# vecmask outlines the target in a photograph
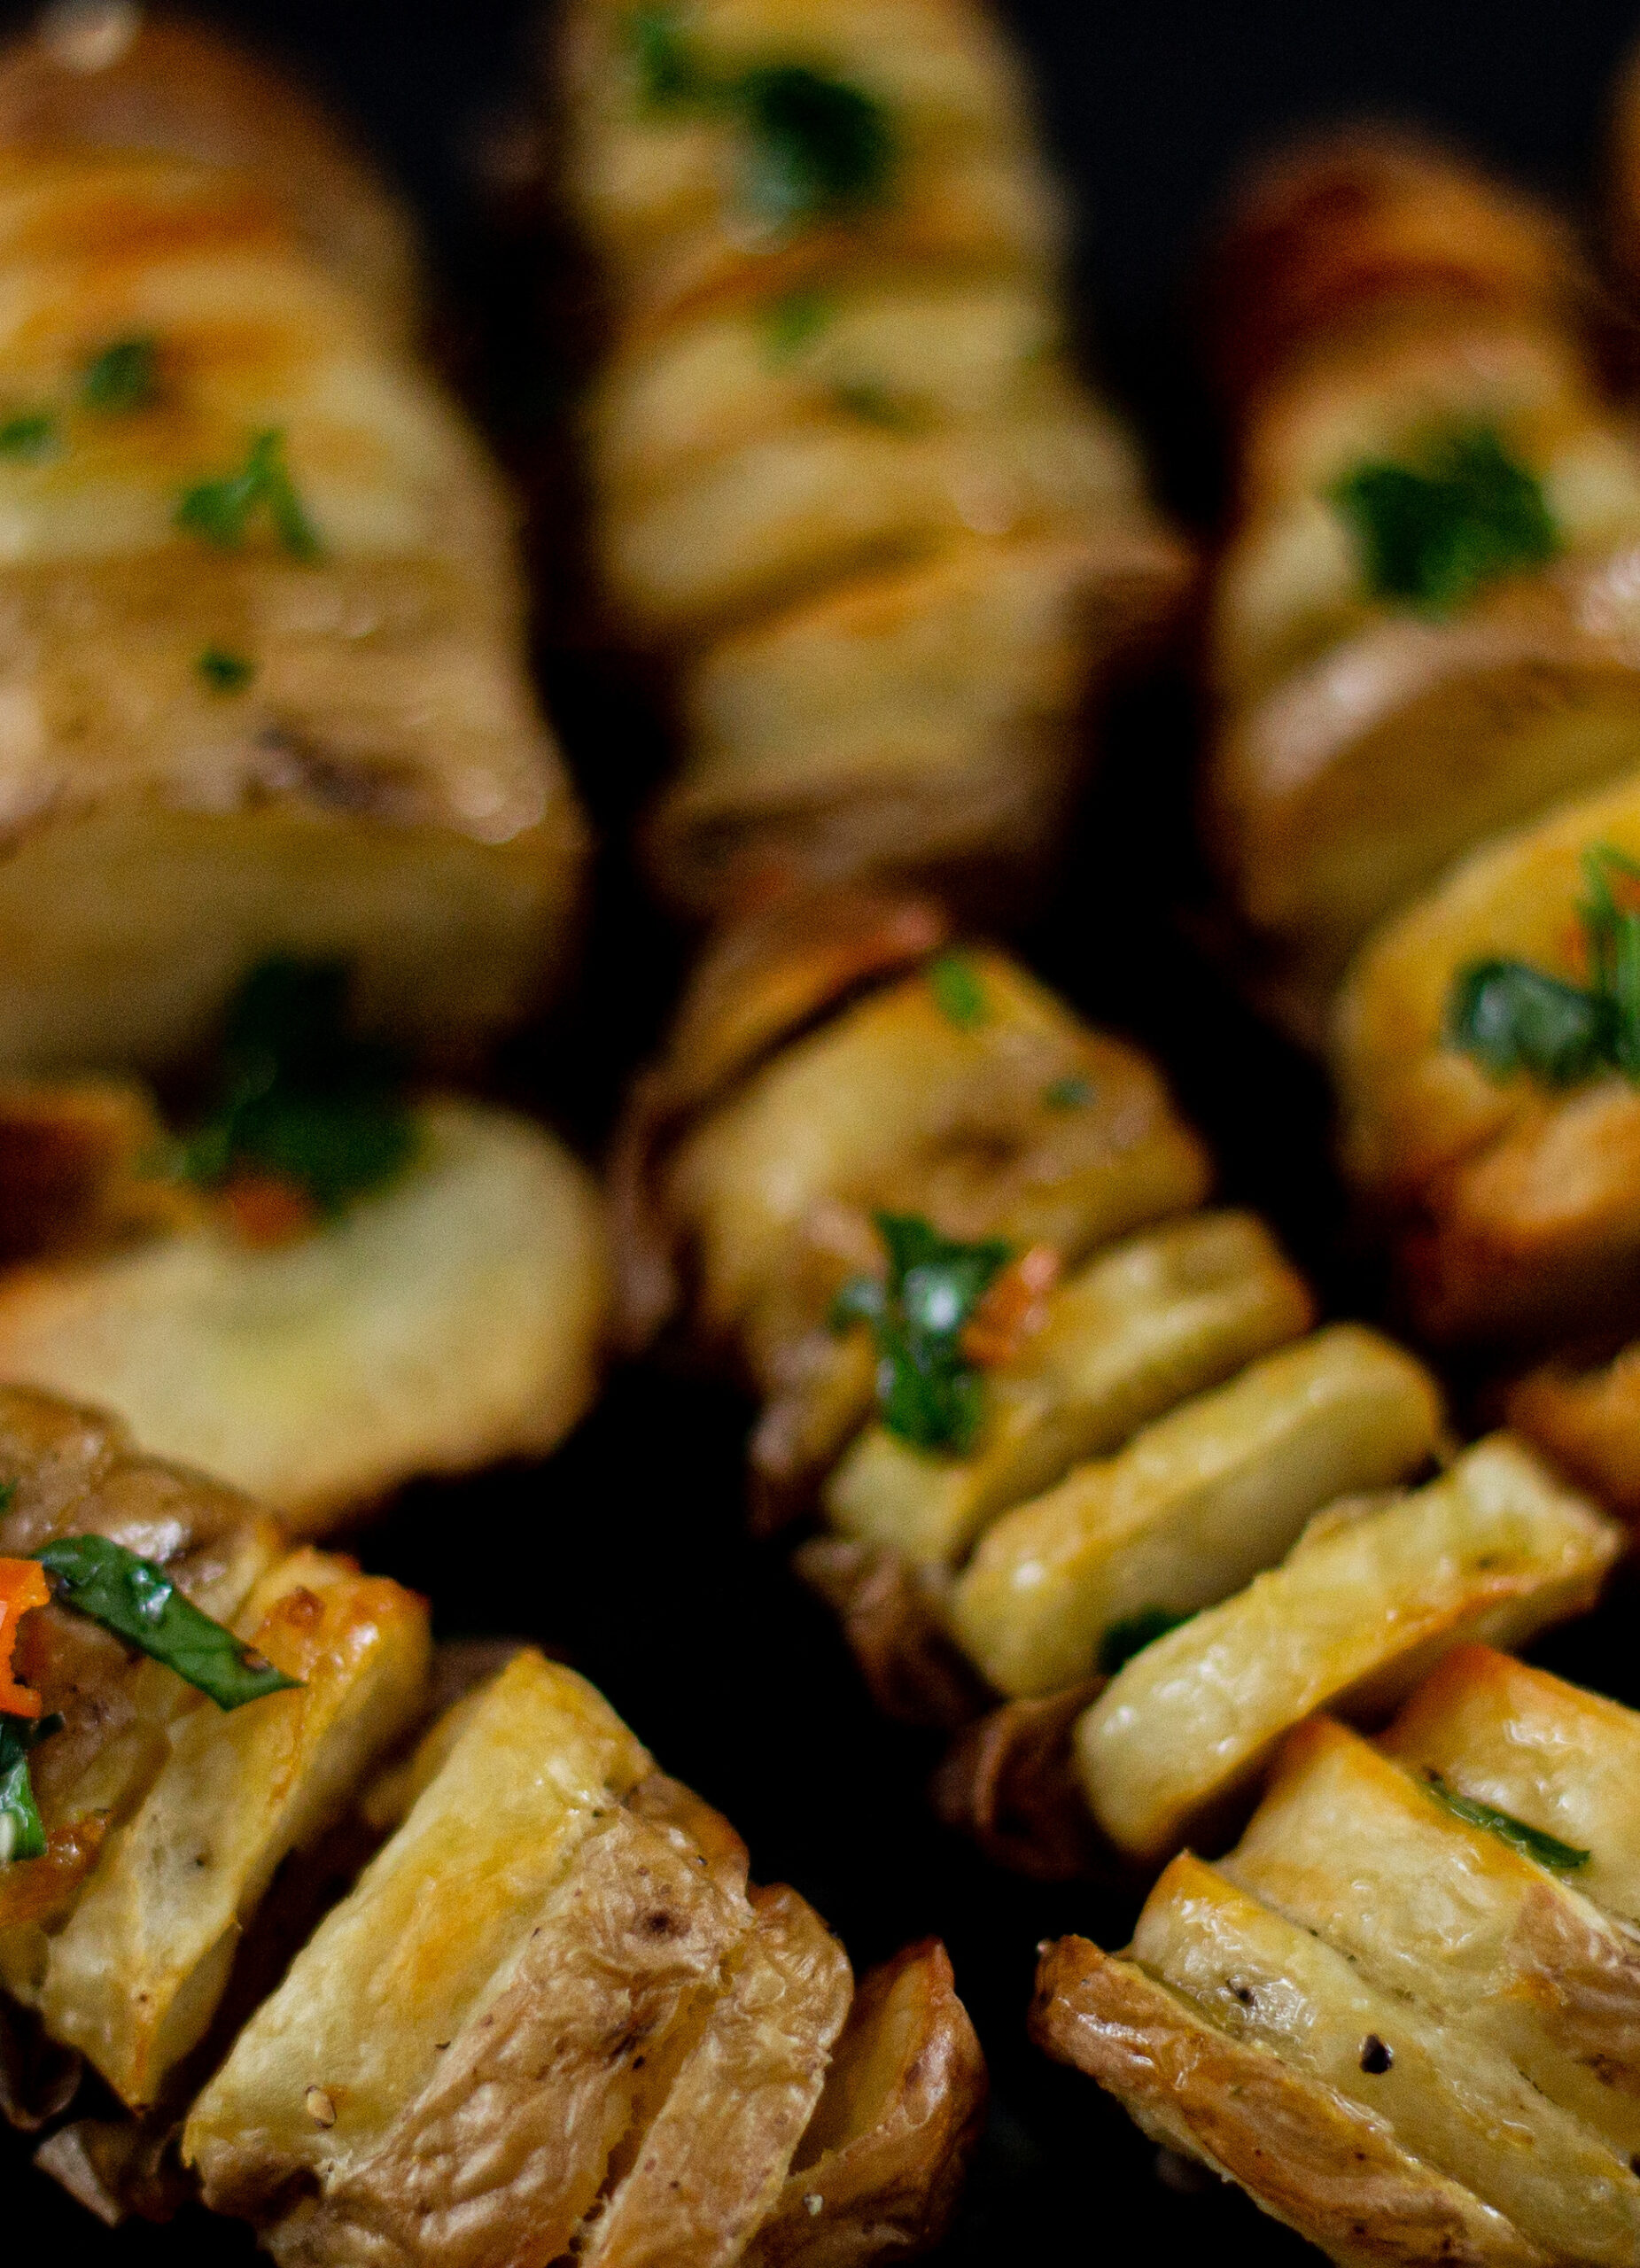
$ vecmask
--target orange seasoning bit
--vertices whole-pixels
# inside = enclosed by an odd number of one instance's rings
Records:
[[[255,1247],[273,1247],[296,1241],[317,1226],[318,1211],[310,1194],[298,1182],[276,1173],[240,1173],[228,1183],[221,1196],[233,1228],[244,1242]]]
[[[978,1302],[960,1340],[962,1353],[969,1362],[984,1368],[1001,1368],[1019,1358],[1026,1341],[1041,1329],[1046,1319],[1046,1296],[1059,1278],[1063,1263],[1057,1248],[1041,1244],[1030,1247],[996,1278]]]
[[[14,1655],[22,1617],[29,1612],[49,1604],[51,1594],[44,1569],[33,1559],[0,1558],[0,1713],[35,1719],[43,1713],[41,1696],[18,1682],[14,1672]]]

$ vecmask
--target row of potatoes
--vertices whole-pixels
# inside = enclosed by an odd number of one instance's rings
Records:
[[[633,1084],[607,1188],[523,1116],[395,1077],[344,1026],[448,1079],[548,997],[572,936],[587,835],[528,684],[507,499],[472,434],[416,358],[416,257],[397,210],[330,128],[255,62],[127,4],[59,9],[0,60],[0,247],[16,309],[0,327],[7,856],[0,888],[0,1572],[101,1537],[284,1682],[227,1713],[65,1589],[0,1591],[4,1791],[30,1790],[45,1849],[0,1861],[0,1974],[11,1996],[0,2106],[96,2210],[164,2212],[187,2177],[289,2263],[859,2263],[938,2241],[983,2107],[983,2064],[942,1950],[920,1946],[864,1981],[795,1892],[756,1891],[727,1822],[662,1775],[596,1693],[538,1653],[432,1658],[421,1602],[305,1543],[417,1475],[548,1450],[591,1403],[606,1355],[671,1334],[750,1386],[756,1517],[811,1526],[797,1551],[886,1708],[952,1731],[937,1805],[1004,1864],[1157,1881],[1126,1959],[1069,1938],[1044,1954],[1037,2036],[1339,2259],[1640,2262],[1631,1716],[1496,1653],[1595,1603],[1639,1491],[1632,1360],[1527,1374],[1501,1433],[1465,1447],[1424,1363],[1366,1324],[1329,1323],[1262,1221],[1209,1203],[1212,1166],[1151,1065],[954,926],[949,909],[1039,874],[1077,785],[1089,695],[1178,617],[1192,563],[1146,501],[1134,452],[1068,357],[1060,210],[1014,58],[969,0],[820,0],[627,7],[576,0],[537,97],[607,291],[607,351],[583,426],[610,623],[666,671],[683,754],[645,836],[651,874],[677,906],[716,917],[662,1059]],[[1222,254],[1214,303],[1245,465],[1215,599],[1209,831],[1247,930],[1248,981],[1307,1037],[1335,1032],[1351,1170],[1392,1224],[1422,1334],[1531,1348],[1628,1318],[1626,1013],[1640,1014],[1624,788],[1442,871],[1489,834],[1623,771],[1636,680],[1625,641],[1640,462],[1579,335],[1581,272],[1562,229],[1437,151],[1376,136],[1310,151],[1255,186]],[[139,1077],[188,1060],[209,1115],[178,1131]],[[81,2058],[121,2107],[68,2114]]]

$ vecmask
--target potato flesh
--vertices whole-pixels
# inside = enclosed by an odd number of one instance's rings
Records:
[[[1452,1645],[1476,1638],[1509,1645],[1590,1604],[1621,1548],[1621,1535],[1506,1435],[1475,1446],[1432,1486],[1362,1518],[1323,1523],[1276,1568],[1144,1650],[1123,1668],[1077,1724],[1078,1770],[1095,1819],[1120,1847],[1139,1858],[1161,1858],[1232,1805],[1283,1734],[1320,1707],[1387,1709]]]
[[[754,1926],[737,1946],[726,1985],[644,2138],[638,2158],[598,2217],[580,2256],[597,2268],[722,2268],[737,2260],[780,2195],[790,2160],[819,2100],[831,2047],[848,2014],[853,1985],[846,1955],[811,1909],[789,1889],[758,1892]]]
[[[1186,1856],[1174,1861],[1149,1895],[1130,1954],[1146,1971],[1185,1998],[1231,2040],[1271,2052],[1297,2071],[1382,2118],[1420,2160],[1465,2185],[1553,2256],[1613,2264],[1640,2261],[1640,2183],[1625,2161],[1524,2080],[1507,2055],[1457,2023],[1441,2023],[1420,2002],[1366,1976],[1338,1946],[1332,1925],[1319,1937],[1260,1903],[1240,1881]],[[1341,1858],[1333,1893],[1346,1906],[1358,1898]],[[1364,2069],[1365,2045],[1376,2039],[1388,2054],[1387,2069]]]
[[[1011,1698],[1045,1694],[1076,1682],[1094,1668],[1101,1635],[1115,1624],[1149,1607],[1188,1614],[1224,1598],[1281,1556],[1316,1511],[1336,1498],[1404,1481],[1434,1452],[1443,1418],[1438,1394],[1426,1372],[1410,1357],[1361,1326],[1338,1325],[1255,1363],[1229,1385],[1198,1397],[1145,1429],[1115,1458],[1076,1471],[1047,1495],[1004,1513],[983,1538],[952,1595],[952,1625],[960,1643],[993,1685]]]
[[[914,1563],[958,1563],[998,1513],[1056,1483],[1078,1460],[1111,1454],[1141,1425],[1303,1331],[1311,1320],[1313,1301],[1261,1223],[1251,1216],[1208,1214],[1142,1235],[1093,1260],[1047,1301],[1047,1318],[1014,1362],[987,1374],[985,1417],[979,1448],[964,1458],[930,1458],[875,1425],[844,1456],[822,1492],[828,1516],[843,1531],[885,1545]]]
[[[168,2071],[207,2029],[237,1945],[281,1860],[328,1827],[377,1756],[406,1728],[422,1705],[429,1651],[425,1606],[393,1583],[360,1577],[350,1566],[307,1550],[284,1559],[257,1586],[237,1619],[238,1633],[276,1666],[301,1681],[301,1690],[268,1697],[231,1713],[196,1705],[171,1727],[169,1758],[134,1820],[108,1840],[69,1923],[53,1940],[38,2006],[57,2038],[82,2048],[128,2104],[145,2107],[161,2095]]]
[[[779,1283],[806,1222],[829,1201],[923,1213],[950,1235],[1052,1242],[1069,1255],[1198,1200],[1207,1175],[1200,1146],[1177,1120],[1149,1067],[1128,1050],[1094,1037],[999,953],[976,951],[965,956],[987,1007],[978,1024],[962,1029],[944,1014],[923,974],[876,995],[789,1049],[684,1143],[670,1177],[672,1208],[695,1229],[703,1273],[703,1305],[709,1329],[727,1330]],[[1082,1109],[1055,1108],[1047,1091],[1068,1076],[1085,1080],[1092,1098]]]
[[[1640,1720],[1634,1712],[1488,1649],[1476,1647],[1450,1655],[1410,1700],[1380,1742],[1386,1751],[1415,1774],[1434,1769],[1457,1791],[1492,1806],[1589,1856],[1570,1878],[1581,1892],[1633,1927],[1640,1927]]]
[[[312,1533],[418,1472],[470,1469],[501,1455],[549,1449],[590,1401],[608,1296],[608,1263],[598,1196],[577,1163],[539,1130],[500,1113],[442,1102],[420,1112],[420,1154],[399,1180],[304,1239],[270,1250],[248,1249],[230,1229],[212,1225],[99,1258],[0,1280],[0,1370],[117,1410],[156,1453],[220,1473],[275,1507],[288,1526]]]
[[[1527,1438],[1613,1511],[1630,1522],[1640,1517],[1640,1343],[1630,1341],[1609,1360],[1587,1368],[1574,1356],[1557,1358],[1527,1373],[1508,1389],[1504,1402],[1505,1423]]]
[[[1422,2003],[1512,2061],[1547,2097],[1579,2117],[1625,2156],[1640,2149],[1640,1949],[1571,1884],[1520,1854],[1499,1837],[1457,1819],[1405,1772],[1341,1727],[1322,1721],[1295,1736],[1242,1841],[1223,1867],[1232,1881],[1304,1926],[1319,1930],[1387,1990]]]
[[[229,2060],[196,2103],[185,2136],[185,2155],[223,2202],[307,2166],[334,2183],[372,2156],[403,2103],[436,2071],[439,2040],[450,2041],[499,1992],[545,1899],[564,1881],[579,1846],[648,1770],[646,1755],[603,1701],[573,1674],[526,1651],[495,1679],[443,1768],[344,1904],[322,1922],[280,1986],[241,2032]],[[317,2125],[304,2103],[312,2086],[323,2086],[337,2111],[334,2125]],[[462,1916],[459,1937],[447,1926],[452,1912]]]

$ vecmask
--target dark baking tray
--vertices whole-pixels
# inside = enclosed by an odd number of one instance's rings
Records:
[[[729,1391],[644,1366],[614,1377],[599,1409],[554,1461],[462,1487],[415,1488],[361,1543],[368,1562],[430,1593],[441,1633],[520,1632],[551,1641],[603,1688],[672,1770],[696,1785],[742,1827],[761,1878],[793,1881],[836,1925],[862,1967],[913,1936],[943,1935],[992,2062],[994,2111],[946,2263],[1049,2262],[1142,2246],[1155,2268],[1244,2254],[1274,2264],[1317,2257],[1231,2193],[1183,2192],[1157,2178],[1154,2152],[1091,2084],[1038,2058],[1023,2036],[1036,1941],[1072,1928],[1119,1945],[1132,1909],[1108,1893],[1004,1878],[931,1822],[921,1798],[936,1745],[873,1716],[829,1620],[786,1573],[783,1550],[744,1539],[739,1456],[748,1409]],[[1506,5],[1490,0],[1014,0],[1003,9],[1036,61],[1050,138],[1079,198],[1079,302],[1091,355],[1146,435],[1164,497],[1199,528],[1213,524],[1221,471],[1214,420],[1193,378],[1185,309],[1190,261],[1239,161],[1300,126],[1357,114],[1424,120],[1593,215],[1612,80],[1637,16],[1622,0]],[[689,948],[650,908],[624,855],[632,814],[662,755],[656,726],[620,672],[585,633],[574,549],[556,537],[556,423],[578,361],[571,294],[541,289],[540,245],[495,214],[481,182],[540,14],[526,0],[216,0],[205,12],[293,61],[355,120],[420,209],[434,250],[444,356],[509,457],[548,501],[541,514],[541,681],[605,843],[582,986],[556,1025],[513,1046],[497,1077],[596,1153],[626,1076],[663,1029]],[[1192,935],[1201,888],[1190,844],[1186,780],[1197,724],[1186,672],[1175,668],[1120,702],[1061,887],[1022,946],[1086,1012],[1153,1046],[1219,1153],[1225,1192],[1271,1216],[1337,1312],[1369,1309],[1380,1292],[1369,1260],[1351,1248],[1328,1153],[1323,1082],[1244,1011]],[[6,2256],[174,2267],[249,2261],[249,2236],[199,2213],[106,2236],[0,2138]],[[1627,1581],[1601,1612],[1539,1650],[1556,1668],[1640,1703]],[[0,29],[31,12],[0,5]]]

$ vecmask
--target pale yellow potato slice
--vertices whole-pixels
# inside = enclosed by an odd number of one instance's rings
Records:
[[[1589,1857],[1567,1879],[1593,1902],[1640,1929],[1640,1718],[1633,1711],[1488,1648],[1476,1646],[1456,1651],[1425,1681],[1383,1736],[1380,1745],[1414,1774],[1434,1770],[1459,1794],[1487,1803]]]
[[[1217,1832],[1282,1736],[1315,1710],[1386,1711],[1453,1644],[1476,1639],[1507,1645],[1591,1604],[1622,1547],[1621,1534],[1511,1438],[1498,1434],[1471,1449],[1435,1483],[1383,1508],[1316,1523],[1279,1566],[1151,1644],[1127,1664],[1081,1719],[1076,1733],[1079,1773],[1096,1821],[1120,1847],[1139,1859],[1161,1860],[1186,1840]]]
[[[818,1235],[837,1206],[921,1214],[949,1236],[1051,1243],[1069,1256],[1200,1200],[1209,1173],[1200,1144],[1178,1119],[1153,1068],[1133,1051],[1092,1032],[1000,952],[976,948],[962,955],[981,1006],[975,1017],[953,1020],[926,970],[866,999],[786,1048],[683,1140],[668,1179],[669,1207],[692,1231],[701,1272],[700,1315],[708,1333],[726,1336],[792,1281],[805,1235]],[[853,1267],[835,1258],[804,1322],[823,1318],[832,1293]],[[1080,1082],[1071,1107],[1058,1099],[1067,1081]],[[860,1221],[867,1262],[874,1247],[868,1220]]]
[[[229,2210],[253,2210],[304,2171],[331,2191],[381,2162],[400,2122],[440,2080],[450,2042],[474,2031],[503,1994],[548,1906],[564,1891],[579,1851],[616,1819],[623,1799],[650,1768],[648,1756],[601,1697],[577,1675],[526,1650],[491,1683],[448,1758],[395,1836],[299,1954],[282,1984],[242,2031],[228,2060],[197,2101],[184,2133],[184,2157],[198,2168],[209,2202]]]
[[[597,2268],[730,2268],[780,2199],[789,2163],[820,2097],[832,2047],[849,2013],[854,1985],[846,1953],[812,1910],[789,1888],[754,1893],[754,1922],[730,1957],[727,1982],[640,2144],[638,2158],[598,2214],[578,2256]]]
[[[1393,1486],[1413,1476],[1439,1446],[1443,1410],[1434,1380],[1414,1359],[1362,1325],[1336,1325],[1252,1364],[1240,1378],[1154,1421],[1113,1459],[1078,1469],[1048,1495],[1006,1512],[985,1534],[952,1595],[951,1625],[966,1651],[999,1690],[1013,1697],[1045,1694],[1084,1679],[1096,1666],[1100,1637],[1115,1625],[1150,1607],[1183,1614],[1213,1604],[1282,1557],[1317,1511],[1339,1497]]]
[[[169,1757],[135,1819],[108,1838],[67,1927],[52,1938],[38,2007],[57,2038],[81,2048],[129,2106],[142,2108],[159,2099],[168,2073],[208,2029],[239,1942],[283,1858],[315,1840],[337,1817],[375,1759],[400,1736],[423,1707],[429,1647],[426,1604],[393,1582],[361,1576],[351,1565],[306,1549],[281,1561],[257,1587],[236,1621],[239,1635],[301,1686],[225,1713],[210,1705],[194,1707],[172,1728]]]
[[[986,1374],[983,1425],[976,1448],[962,1457],[932,1456],[905,1443],[879,1424],[867,1431],[840,1462],[821,1494],[832,1525],[918,1564],[958,1562],[996,1514],[1051,1486],[1081,1459],[1109,1454],[1146,1422],[1307,1329],[1314,1316],[1312,1297],[1260,1222],[1247,1214],[1202,1214],[1139,1236],[1092,1260],[1045,1301],[1045,1319],[1012,1363]]]
[[[1234,2041],[1271,2051],[1291,2067],[1386,2121],[1402,2145],[1507,2216],[1523,2233],[1553,2255],[1613,2264],[1640,2262],[1640,2183],[1623,2156],[1537,2091],[1498,2047],[1458,2022],[1440,2022],[1425,2004],[1363,1971],[1330,1923],[1318,1933],[1259,1902],[1232,1862],[1220,1871],[1187,1855],[1174,1860],[1146,1901],[1128,1957],[1179,1994]],[[1333,1891],[1345,1906],[1364,1900],[1341,1852]],[[1404,1890],[1396,1899],[1397,1920],[1417,1891]],[[1386,1861],[1386,1872],[1412,1857],[1403,1850]]]
[[[402,1177],[307,1236],[273,1249],[247,1247],[229,1224],[211,1223],[111,1253],[0,1276],[0,1372],[116,1410],[153,1451],[222,1474],[272,1506],[290,1529],[316,1534],[417,1473],[470,1471],[503,1455],[545,1453],[584,1412],[595,1392],[610,1294],[602,1203],[587,1173],[551,1138],[521,1118],[448,1100],[420,1111],[418,1153]]]
[[[1521,1853],[1502,1837],[1458,1818],[1434,1790],[1342,1726],[1324,1719],[1301,1728],[1285,1749],[1262,1804],[1224,1869],[1233,1882],[1306,1928],[1318,1930],[1387,1992],[1428,2008],[1512,2061],[1544,2095],[1574,2114],[1626,2156],[1640,2150],[1640,1944],[1563,1877]]]
[[[1113,1958],[1083,1938],[1071,1936],[1044,1948],[1031,2021],[1033,2036],[1052,2055],[1086,2072],[1120,2099],[1146,2134],[1241,2186],[1262,2210],[1319,2246],[1341,2268],[1422,2268],[1434,2260],[1462,2261],[1473,2268],[1548,2268],[1559,2251],[1535,2244],[1498,2211],[1411,2153],[1384,2118],[1291,2065],[1265,2047],[1232,2039],[1185,1999],[1130,1961]]]

